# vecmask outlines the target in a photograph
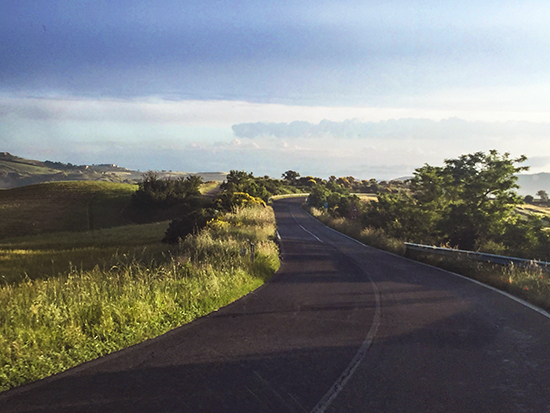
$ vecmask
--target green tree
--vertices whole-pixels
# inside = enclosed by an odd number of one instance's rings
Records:
[[[157,173],[153,171],[149,171],[143,174],[142,179],[138,185],[138,189],[132,197],[132,202],[134,206],[141,208],[165,208],[184,203],[196,202],[197,198],[200,197],[200,187],[203,179],[199,176],[191,175],[184,178],[172,179],[161,179]]]
[[[539,190],[536,194],[542,202],[547,203],[549,200],[549,196],[547,192],[548,191],[543,190]]]
[[[446,159],[442,168],[426,165],[416,170],[409,186],[410,195],[403,191],[397,194],[381,196],[379,203],[371,203],[365,216],[366,224],[385,229],[390,235],[418,242],[446,243],[464,249],[474,249],[490,240],[500,239],[506,231],[509,225],[515,224],[518,218],[513,212],[514,207],[522,201],[515,191],[518,187],[516,174],[529,168],[515,165],[526,161],[525,155],[512,160],[509,153],[500,154],[494,149],[487,154],[480,152],[461,156],[456,159]]]
[[[288,170],[282,174],[282,178],[290,184],[295,184],[300,175],[298,172],[292,170]]]
[[[441,222],[442,228],[451,244],[466,249],[474,249],[477,245],[499,236],[505,232],[507,225],[513,224],[517,221],[517,217],[513,212],[515,206],[523,202],[515,190],[520,187],[516,184],[518,172],[528,170],[528,167],[514,165],[527,161],[525,155],[515,159],[510,158],[510,153],[505,153],[500,156],[496,150],[492,150],[487,154],[480,152],[461,156],[457,159],[446,160],[443,175],[449,184],[444,188],[449,202],[449,207]]]

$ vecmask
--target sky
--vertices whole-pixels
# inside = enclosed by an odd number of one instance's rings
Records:
[[[390,179],[408,176],[424,164],[439,165],[462,154],[493,149],[516,156],[527,155],[531,173],[550,171],[550,15],[550,1],[342,0],[270,1],[182,0],[3,0],[0,4],[0,150],[22,157],[82,164],[114,163],[131,169],[200,172],[239,170],[277,177],[290,168],[303,175]]]

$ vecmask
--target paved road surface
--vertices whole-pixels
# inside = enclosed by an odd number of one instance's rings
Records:
[[[550,408],[550,321],[547,316],[491,290],[457,276],[361,245],[321,225],[300,210],[298,199],[276,201],[275,207],[283,249],[283,266],[272,282],[220,311],[148,342],[83,365],[48,379],[0,394],[0,412],[73,412],[77,411],[134,412],[311,412],[548,412]]]

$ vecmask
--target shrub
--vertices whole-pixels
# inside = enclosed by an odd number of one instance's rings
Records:
[[[184,239],[188,235],[192,233],[196,233],[200,230],[205,227],[209,220],[213,218],[215,213],[214,210],[206,208],[202,208],[197,210],[193,210],[187,213],[181,218],[171,221],[162,240],[163,243],[175,244]]]

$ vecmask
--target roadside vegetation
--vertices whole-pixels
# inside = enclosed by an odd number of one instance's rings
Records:
[[[412,180],[390,182],[330,176],[328,180],[286,171],[279,180],[242,171],[230,171],[224,184],[204,183],[196,176],[167,179],[148,171],[137,185],[87,181],[47,183],[0,191],[0,305],[0,391],[27,383],[158,335],[222,307],[254,289],[270,278],[279,266],[278,249],[274,241],[275,221],[269,202],[272,197],[307,192],[309,212],[328,225],[371,246],[406,255],[405,241],[465,248],[496,253],[506,253],[529,258],[549,259],[550,245],[545,194],[525,205],[515,193],[515,173],[526,168],[515,165],[526,161],[491,151],[445,161],[445,167],[425,166],[416,170]],[[550,278],[538,268],[521,269],[418,254],[414,258],[475,278],[520,296],[550,310]]]
[[[49,210],[57,206],[66,209],[66,219],[72,219],[71,208],[65,205],[68,199],[81,199],[86,188],[98,188],[87,183],[58,183],[18,189],[38,193],[37,198],[49,196],[52,203],[44,203],[42,211],[27,207],[27,219],[35,219],[40,223],[40,232],[31,230],[0,239],[0,273],[3,281],[0,290],[0,390],[5,390],[61,371],[81,363],[156,336],[222,307],[258,287],[273,275],[279,266],[278,249],[274,241],[275,223],[272,209],[255,200],[217,212],[201,228],[195,226],[172,243],[162,243],[171,221],[125,224],[132,219],[123,214],[119,222],[127,225],[90,230],[78,226],[78,231],[53,232],[54,221],[63,228],[62,217]],[[161,211],[210,208],[214,200],[191,200],[196,194],[196,185],[191,185],[166,204],[159,203],[140,207],[139,218],[151,220]],[[117,203],[120,198],[107,196],[116,188],[107,184],[93,193],[94,199],[106,200],[102,214],[117,210],[109,202]],[[133,201],[142,187],[124,187],[125,201],[123,211],[139,208]],[[2,206],[13,204],[13,192],[5,191]],[[161,183],[167,188],[172,188],[172,183]],[[61,191],[57,185],[65,185]]]
[[[416,170],[413,178],[398,190],[379,192],[375,202],[346,193],[341,187],[319,186],[314,188],[309,198],[308,210],[325,224],[366,244],[444,268],[467,276],[512,293],[550,311],[550,277],[546,271],[534,265],[527,268],[497,265],[472,261],[462,258],[452,258],[417,252],[407,252],[404,242],[410,242],[506,255],[536,260],[550,261],[550,233],[548,229],[548,218],[543,206],[545,193],[538,193],[540,201],[527,206],[516,193],[516,173],[528,168],[520,165],[527,160],[524,156],[513,160],[507,153],[502,155],[493,150],[487,154],[479,152],[444,161],[446,166],[440,167],[425,166]]]

